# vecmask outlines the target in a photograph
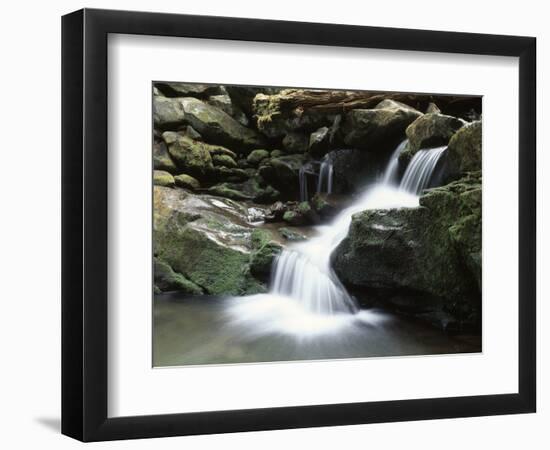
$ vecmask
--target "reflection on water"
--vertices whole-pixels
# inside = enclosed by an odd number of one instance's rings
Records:
[[[154,303],[153,366],[167,366],[328,359],[345,358],[481,352],[481,340],[479,336],[451,337],[440,331],[423,324],[373,310],[363,310],[354,315],[345,314],[329,317],[315,314],[305,311],[296,311],[296,302],[285,302],[284,298],[264,296],[253,296],[228,299],[209,297],[184,298],[173,293],[156,296]]]

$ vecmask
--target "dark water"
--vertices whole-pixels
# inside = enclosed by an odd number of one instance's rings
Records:
[[[284,328],[279,327],[279,310],[269,306],[258,311],[257,304],[261,305],[255,297],[240,299],[224,299],[209,297],[186,298],[173,294],[163,294],[154,299],[153,366],[169,366],[327,359],[341,358],[468,353],[481,352],[481,336],[450,336],[425,324],[381,312],[363,310],[357,319],[328,324],[313,322],[311,328],[305,323],[286,323]],[[302,320],[298,315],[297,321]]]

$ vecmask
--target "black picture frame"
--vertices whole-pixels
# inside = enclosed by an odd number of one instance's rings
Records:
[[[528,37],[447,32],[233,18],[84,9],[62,17],[62,433],[83,441],[92,441],[307,427],[447,418],[535,412],[536,402],[536,38]],[[107,256],[108,252],[107,209],[107,36],[111,33],[353,47],[519,57],[519,286],[518,297],[519,319],[519,392],[507,394],[305,406],[107,418],[108,383],[107,378]]]

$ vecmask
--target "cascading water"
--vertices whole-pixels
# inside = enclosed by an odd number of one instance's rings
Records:
[[[357,304],[339,280],[330,265],[330,255],[346,236],[354,214],[370,209],[418,206],[419,194],[429,183],[434,170],[446,147],[418,151],[411,161],[399,186],[394,185],[398,169],[398,157],[406,144],[406,140],[397,147],[389,161],[382,180],[369,188],[349,207],[342,211],[331,224],[317,227],[320,234],[307,241],[290,246],[282,251],[273,265],[270,290],[268,294],[262,294],[238,299],[229,314],[237,321],[257,324],[260,332],[282,332],[301,336],[329,332],[356,320],[365,320],[366,314],[369,321],[373,321],[373,313],[359,311]],[[332,181],[330,171],[325,169],[326,179]]]
[[[415,154],[407,167],[400,185],[401,189],[418,195],[422,193],[422,191],[428,187],[437,164],[442,154],[446,150],[447,146],[437,147],[438,148],[420,150]]]
[[[391,156],[384,174],[382,180],[382,184],[392,184],[397,183],[398,179],[399,167],[399,156],[408,144],[408,139],[405,139],[398,145],[394,151]]]
[[[330,159],[327,154],[321,163],[319,173],[317,188],[317,193],[324,193],[331,194],[333,186],[333,165]]]

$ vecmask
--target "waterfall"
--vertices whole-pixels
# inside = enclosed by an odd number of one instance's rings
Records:
[[[382,179],[382,184],[392,184],[398,181],[397,180],[399,169],[399,157],[402,151],[404,150],[408,143],[408,139],[405,139],[398,145],[392,154]]]
[[[419,195],[428,187],[437,164],[442,154],[446,150],[446,146],[436,148],[419,150],[413,157],[408,165],[400,185],[400,189]]]
[[[261,334],[267,330],[303,336],[328,332],[345,325],[351,320],[363,320],[365,312],[360,312],[356,303],[333,271],[330,262],[330,257],[334,249],[346,238],[353,215],[365,210],[417,206],[420,192],[428,185],[436,165],[445,147],[419,151],[412,159],[399,186],[396,181],[399,154],[406,144],[404,140],[394,151],[388,163],[381,181],[366,189],[352,205],[338,214],[331,224],[317,227],[319,234],[305,242],[292,244],[282,251],[273,264],[270,289],[268,293],[235,299],[235,304],[230,313],[234,321],[245,322]],[[330,188],[332,177],[329,164],[321,169],[318,186]],[[300,187],[307,195],[307,187],[300,174]]]
[[[332,194],[333,180],[333,165],[327,154],[321,163],[319,171],[317,190],[317,193],[321,193],[324,192],[328,194]]]
[[[306,167],[305,165],[300,168],[299,173],[300,200],[301,202],[306,201],[308,201],[309,197],[308,195],[307,176],[307,165]]]

